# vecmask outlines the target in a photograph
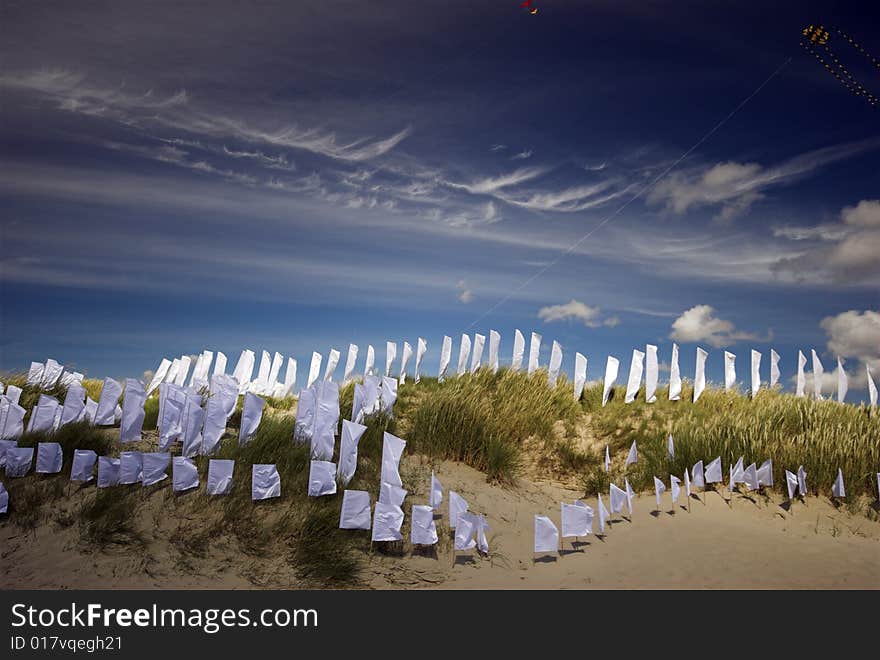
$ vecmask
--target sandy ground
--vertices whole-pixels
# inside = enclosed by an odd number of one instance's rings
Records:
[[[562,553],[532,556],[534,514],[545,514],[559,524],[559,500],[571,501],[580,494],[561,485],[524,480],[513,490],[488,485],[483,474],[462,465],[448,462],[437,466],[437,474],[446,488],[456,490],[469,502],[471,510],[489,515],[491,558],[481,558],[472,551],[453,554],[446,518],[446,501],[437,520],[441,541],[434,557],[415,555],[392,557],[375,552],[366,558],[365,586],[382,589],[442,588],[465,589],[604,588],[880,588],[880,523],[839,510],[823,499],[811,498],[788,512],[775,500],[736,494],[730,503],[717,492],[705,493],[705,502],[692,498],[690,512],[679,503],[673,514],[668,492],[658,513],[653,493],[637,496],[631,520],[616,515],[604,538],[565,539]],[[5,522],[0,525],[0,588],[213,588],[238,589],[298,587],[289,567],[280,559],[257,559],[242,554],[233,542],[218,538],[205,559],[183,559],[168,541],[153,540],[142,553],[126,550],[85,553],[79,544],[77,529],[47,521],[28,534]],[[167,529],[174,511],[143,513]],[[155,508],[167,506],[162,497],[155,497]]]

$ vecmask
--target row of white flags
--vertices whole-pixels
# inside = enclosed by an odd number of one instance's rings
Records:
[[[549,516],[537,514],[534,518],[534,553],[551,553],[559,551],[560,538],[583,537],[594,533],[594,519],[600,535],[604,535],[606,526],[614,514],[622,513],[624,506],[632,517],[634,492],[626,478],[624,490],[611,482],[609,490],[609,509],[605,505],[600,493],[597,498],[597,511],[582,501],[576,500],[572,503],[560,503],[560,513],[561,531]],[[703,460],[696,463],[690,471],[685,470],[682,479],[670,474],[668,491],[673,509],[680,498],[683,482],[685,497],[689,499],[694,488],[705,488],[707,483],[719,483],[724,481],[721,458],[717,458],[704,467]],[[754,462],[745,468],[743,456],[729,470],[727,487],[731,493],[742,483],[749,492],[773,485],[773,465],[770,459],[763,462],[759,468]],[[789,501],[793,500],[796,495],[804,499],[807,495],[807,474],[802,465],[795,474],[785,469],[786,484]],[[842,500],[846,495],[843,473],[840,467],[832,488],[832,496]],[[655,476],[653,480],[657,511],[662,507],[662,496],[667,490],[666,484]],[[876,473],[878,500],[880,502],[880,473]]]

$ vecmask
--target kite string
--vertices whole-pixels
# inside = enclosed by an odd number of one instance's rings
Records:
[[[462,330],[466,331],[470,329],[512,298],[517,293],[533,282],[574,251],[598,230],[613,220],[630,205],[652,189],[676,167],[694,151],[702,145],[734,116],[792,61],[790,56],[779,66],[750,94],[744,99],[727,115],[716,124],[676,160],[651,181],[641,188],[638,192],[573,243],[560,252],[558,256],[515,287],[487,310]]]

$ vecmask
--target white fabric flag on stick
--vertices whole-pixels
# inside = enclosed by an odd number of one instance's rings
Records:
[[[587,358],[579,352],[576,352],[575,357],[574,382],[574,397],[576,401],[581,400],[586,381],[587,367]]]
[[[420,382],[421,366],[427,350],[427,342],[424,338],[418,337],[417,343],[415,367],[414,382],[419,383]]]
[[[56,474],[60,472],[63,466],[63,452],[60,444],[56,442],[39,442],[37,446],[36,473],[41,474]]]
[[[5,472],[7,477],[25,477],[30,470],[33,462],[34,451],[34,447],[10,447],[7,451]]]
[[[561,503],[561,536],[565,538],[586,536],[592,534],[593,509],[577,499],[573,504]]]
[[[449,525],[450,529],[455,529],[460,514],[468,511],[468,504],[464,498],[454,491],[448,491],[449,501]]]
[[[243,405],[239,438],[239,445],[245,445],[256,431],[261,421],[265,400],[250,392],[246,393]]]
[[[609,399],[609,396],[616,381],[618,375],[619,365],[619,360],[612,356],[608,356],[606,366],[603,389],[602,406],[604,407]]]
[[[26,381],[26,386],[37,386],[41,383],[44,367],[43,363],[37,362],[31,362]]]
[[[667,452],[670,459],[674,459],[675,452],[674,445],[673,435],[669,433],[667,441]]]
[[[471,341],[469,336],[465,334],[462,334],[456,374],[460,376],[466,373],[467,369],[467,363],[470,352],[471,345]]]
[[[848,390],[848,381],[846,373],[844,369],[844,361],[839,356],[837,359],[837,399],[839,403],[844,403],[845,398]]]
[[[452,344],[452,340],[450,336],[444,336],[442,343],[440,361],[438,375],[438,382],[442,382],[446,378],[451,357]]]
[[[685,469],[684,474],[684,480],[685,486],[686,496],[689,500],[691,496],[691,483],[688,469]]]
[[[228,495],[232,490],[235,461],[226,459],[210,459],[209,462],[207,480],[207,495]]]
[[[631,464],[635,464],[638,460],[638,453],[636,441],[634,440],[629,450],[625,463],[625,469]]]
[[[736,355],[728,351],[724,351],[724,377],[725,389],[729,390],[734,388],[736,384],[736,371],[735,367]]]
[[[269,354],[266,350],[262,350],[260,363],[257,378],[255,382],[256,392],[261,393],[265,392],[268,388],[270,371],[271,371],[271,358]]]
[[[705,483],[715,483],[723,481],[721,458],[718,457],[709,463],[705,469]]]
[[[180,358],[175,358],[169,368],[165,378],[163,382],[171,384],[175,383],[180,362]]]
[[[554,388],[560,372],[563,356],[561,345],[556,341],[554,340],[552,345],[549,365],[548,370],[548,385],[550,388]]]
[[[358,346],[354,344],[350,344],[348,350],[346,362],[344,370],[343,382],[346,383],[350,382],[353,378],[358,354]]]
[[[291,357],[288,357],[285,373],[285,377],[283,389],[283,396],[286,397],[291,396],[295,390],[297,374],[297,360]]]
[[[142,482],[145,487],[153,485],[162,481],[167,478],[167,469],[171,461],[171,457],[170,453],[164,452],[146,452],[142,454],[143,466],[143,477]]]
[[[807,361],[806,357],[800,349],[798,352],[798,362],[796,386],[796,391],[795,396],[800,397],[805,397],[805,390],[806,380],[804,371]]]
[[[394,342],[386,341],[386,359],[385,370],[383,375],[387,377],[391,377],[391,371],[393,363],[397,356],[397,344]]]
[[[225,372],[227,364],[227,356],[222,352],[218,351],[216,355],[213,372],[212,373],[213,376],[220,375],[225,375]]]
[[[252,464],[252,499],[254,501],[273,498],[281,496],[281,484],[280,477],[275,464]]]
[[[625,403],[631,403],[635,400],[641,385],[644,363],[645,354],[635,348],[632,353],[631,366],[629,374],[625,399]]]
[[[57,410],[60,408],[60,404],[52,397],[45,395],[40,395],[38,404],[32,409],[27,431],[30,433],[45,432],[51,431],[53,426]]]
[[[397,380],[386,376],[382,381],[380,393],[380,410],[389,416],[393,416],[393,406],[397,398]]]
[[[306,389],[311,388],[318,378],[320,373],[321,364],[323,359],[321,354],[313,351],[311,359],[309,372]]]
[[[339,412],[339,391],[338,384],[330,381],[325,381],[315,386],[316,404],[313,431],[311,441],[311,458],[319,460],[330,460],[334,454],[335,444],[335,434],[338,428]]]
[[[45,363],[41,380],[41,386],[44,390],[53,388],[60,377],[63,370],[63,366],[55,360],[50,358]]]
[[[343,500],[341,509],[339,529],[350,529],[369,530],[371,527],[371,506],[369,493],[365,491],[355,490],[346,490],[343,494]]]
[[[729,468],[729,474],[730,478],[729,489],[732,491],[737,483],[742,483],[744,480],[744,464],[743,466],[744,457],[741,456],[733,467]]]
[[[695,487],[705,488],[705,472],[703,463],[702,459],[693,466],[692,471],[692,482]]]
[[[611,483],[609,496],[610,498],[610,509],[612,514],[620,513],[625,505],[628,503],[628,495],[626,491],[619,488],[615,484]]]
[[[175,492],[181,492],[199,487],[199,474],[195,463],[192,459],[180,456],[173,457],[172,468],[172,490]]]
[[[120,396],[122,393],[122,385],[114,379],[108,377],[104,379],[94,422],[95,426],[106,426],[115,424],[115,409]]]
[[[268,379],[267,392],[273,392],[278,381],[281,368],[284,362],[284,357],[276,351],[273,356]]]
[[[657,355],[657,345],[646,344],[645,357],[645,380],[646,384],[645,393],[647,403],[654,403],[656,400],[656,392],[659,376],[659,367]]]
[[[763,462],[761,466],[756,470],[757,482],[759,486],[767,486],[772,487],[774,483],[773,480],[773,470],[772,459],[768,459]]]
[[[559,532],[557,528],[550,518],[542,515],[535,515],[534,524],[534,553],[550,553],[557,552],[559,548]]]
[[[476,373],[481,366],[485,340],[485,336],[475,332],[470,369],[471,373]]]
[[[243,392],[245,388],[251,380],[255,361],[255,354],[249,349],[244,349],[241,353],[235,368],[233,372],[233,376],[239,384],[239,391]]]
[[[823,400],[822,391],[822,382],[824,374],[824,368],[815,350],[811,348],[812,357],[813,379],[814,396],[816,400]]]
[[[769,387],[773,388],[776,386],[779,380],[780,376],[779,364],[780,356],[775,350],[771,349],[770,354],[770,376]]]
[[[124,451],[120,453],[119,479],[119,483],[125,485],[139,483],[143,482],[143,453],[139,451]]]
[[[402,487],[403,485],[399,473],[399,464],[401,457],[406,445],[405,441],[385,431],[383,437],[382,461],[381,466],[381,482],[388,483],[395,486]]]
[[[795,492],[798,486],[798,477],[786,469],[785,471],[786,483],[788,492],[788,496],[790,501],[794,499]]]
[[[9,494],[4,485],[0,482],[0,513],[4,514],[8,512]]]
[[[512,371],[518,371],[521,369],[524,355],[525,343],[524,337],[519,329],[515,329],[514,342],[512,357],[511,368]]]
[[[368,345],[366,354],[364,376],[371,376],[375,375],[374,373],[375,357],[375,353],[374,349],[372,345]]]
[[[598,503],[598,521],[599,535],[604,535],[605,529],[605,524],[610,518],[610,514],[603,502],[600,494],[597,495]]]
[[[610,465],[611,465],[609,448],[606,444],[606,448],[604,464],[604,468],[606,472],[610,472]]]
[[[670,489],[671,499],[673,507],[678,500],[680,496],[680,486],[681,480],[677,477],[673,475],[670,475]]]
[[[120,442],[123,443],[140,441],[145,415],[144,406],[147,396],[142,384],[135,379],[128,378],[125,383],[125,391],[123,399],[123,410],[120,428]]]
[[[837,477],[832,487],[832,493],[835,498],[842,499],[846,497],[845,487],[844,480],[841,468],[839,468]]]
[[[751,392],[752,398],[756,397],[761,387],[760,368],[762,356],[760,352],[753,349],[751,351]]]
[[[340,356],[340,352],[335,349],[331,349],[329,353],[324,376],[324,381],[332,381],[337,367]]]
[[[869,366],[865,364],[866,370],[867,382],[869,397],[869,405],[873,407],[878,405],[878,390],[873,379]]]
[[[358,444],[361,438],[367,429],[367,427],[361,424],[347,420],[343,420],[339,456],[337,478],[344,485],[348,484],[356,472],[358,453]]]
[[[475,516],[477,544],[477,550],[487,556],[489,552],[489,547],[486,534],[490,528],[484,515],[480,514]]]
[[[405,515],[401,507],[391,504],[380,502],[376,502],[373,520],[373,526],[371,540],[375,542],[378,541],[397,541],[402,540],[401,529]]]
[[[806,480],[807,474],[802,465],[798,467],[797,475],[799,492],[802,498],[807,496],[807,487]]]
[[[744,470],[743,477],[743,482],[749,491],[757,490],[759,486],[756,464],[752,463]]]
[[[660,510],[661,506],[661,496],[666,490],[665,484],[655,476],[654,478],[655,495],[656,499],[657,509]]]
[[[399,382],[401,385],[406,383],[406,372],[408,363],[413,354],[412,347],[408,342],[404,342],[401,357],[401,361],[399,377]]]
[[[97,488],[105,488],[118,485],[120,482],[120,466],[121,460],[103,456],[98,458],[98,473]]]
[[[183,446],[181,452],[184,457],[191,458],[195,457],[202,451],[203,443],[203,437],[202,432],[205,415],[205,411],[194,402],[190,402],[188,406],[188,410],[185,416],[185,422],[183,440]]]
[[[492,372],[493,373],[498,373],[499,365],[500,333],[494,330],[490,330],[489,339],[489,352],[488,365]]]
[[[443,496],[443,487],[441,482],[436,477],[432,470],[429,497],[429,504],[433,510],[437,510],[442,502]]]
[[[409,492],[404,488],[384,482],[380,484],[380,491],[378,501],[384,503],[391,504],[402,507],[405,499]]]
[[[336,480],[337,464],[328,461],[318,460],[311,460],[310,467],[308,489],[308,496],[312,497],[316,497],[335,494],[337,490]]]
[[[182,356],[179,360],[178,368],[175,380],[175,384],[181,387],[184,387],[186,382],[186,378],[189,372],[189,369],[192,363],[192,358],[189,356]]]
[[[706,351],[699,347],[696,348],[696,361],[694,385],[693,397],[693,401],[695,404],[706,387],[705,368],[705,363],[707,355]]]
[[[679,365],[678,354],[678,346],[674,342],[672,349],[672,353],[670,365],[670,377],[668,397],[670,401],[676,401],[680,400],[682,384]]]
[[[91,482],[94,478],[94,470],[98,460],[98,457],[95,451],[89,450],[76,449],[74,453],[71,470],[70,480],[78,482]]]
[[[539,363],[540,349],[542,338],[540,334],[532,332],[531,335],[528,363],[528,368],[527,373],[531,374],[539,368]]]
[[[411,508],[411,543],[414,545],[435,545],[438,541],[438,537],[433,517],[433,510],[430,506],[424,505],[413,505]]]
[[[20,401],[20,397],[22,393],[22,389],[16,386],[9,384],[6,388],[5,398],[12,403],[18,405]]]
[[[464,551],[469,550],[475,547],[477,543],[475,537],[477,530],[477,517],[469,513],[465,512],[460,514],[454,536],[454,551]]]
[[[631,516],[633,512],[632,501],[635,494],[627,478],[625,476],[625,488],[627,496],[627,505],[628,511]]]
[[[164,380],[172,363],[167,358],[163,358],[159,366],[155,372],[146,391],[148,397]]]

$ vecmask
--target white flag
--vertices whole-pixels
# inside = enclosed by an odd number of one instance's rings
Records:
[[[61,471],[63,464],[63,452],[60,444],[55,442],[37,442],[36,474],[56,474]]]
[[[749,491],[756,490],[759,488],[759,482],[757,472],[756,464],[752,463],[744,470],[743,477],[743,482]]]
[[[429,497],[429,504],[433,510],[437,510],[442,502],[443,496],[443,487],[441,482],[436,477],[432,470]]]
[[[473,548],[477,545],[475,537],[477,530],[477,516],[464,512],[459,515],[454,537],[454,551],[465,551]]]
[[[391,371],[393,363],[397,355],[397,347],[396,342],[386,341],[386,361],[385,370],[383,375],[387,377],[391,377]]]
[[[669,433],[667,441],[667,452],[670,459],[674,459],[675,452],[674,448],[674,444],[673,435]]]
[[[403,538],[400,532],[405,515],[401,507],[377,501],[375,505],[375,509],[373,519],[372,541],[399,541]]]
[[[412,347],[406,340],[403,345],[400,368],[399,379],[400,385],[405,384],[406,380],[406,371],[408,363],[412,356],[413,352]]]
[[[438,537],[435,524],[433,517],[433,510],[430,506],[420,505],[412,505],[411,510],[411,543],[414,545],[435,545],[438,541]]]
[[[604,407],[609,399],[609,395],[614,385],[617,378],[619,366],[619,360],[612,356],[608,356],[606,364],[603,392],[602,406]]]
[[[661,506],[661,497],[662,493],[666,491],[665,484],[655,476],[654,478],[655,494],[658,511]]]
[[[706,387],[705,368],[705,363],[707,355],[706,351],[698,347],[696,350],[696,363],[694,385],[693,401],[695,404]]]
[[[352,529],[369,530],[371,527],[371,510],[369,493],[365,491],[353,490],[345,490],[343,494],[343,500],[341,508],[339,529]]]
[[[406,445],[405,441],[385,431],[383,437],[382,461],[381,466],[381,481],[399,487],[403,486],[399,473],[399,464],[401,457]]]
[[[684,474],[684,478],[686,497],[689,499],[691,495],[691,483],[689,473],[687,469],[685,469]]]
[[[736,381],[736,374],[735,365],[736,355],[728,351],[724,351],[725,379],[725,389],[729,390],[735,387]]]
[[[145,415],[144,406],[147,396],[142,384],[135,379],[126,379],[123,401],[123,413],[120,425],[120,442],[123,443],[140,441]]]
[[[753,398],[758,394],[761,386],[760,367],[762,356],[760,352],[753,349],[751,351],[751,394]]]
[[[574,504],[561,503],[561,534],[563,538],[587,536],[592,533],[592,528],[593,510],[582,502],[576,500]]]
[[[832,493],[835,498],[841,499],[846,497],[843,474],[841,468],[839,468],[837,477],[832,487]]]
[[[552,346],[549,366],[548,369],[548,385],[550,388],[554,388],[559,375],[563,357],[562,349],[560,344],[554,340]]]
[[[535,515],[534,526],[534,553],[557,552],[559,547],[559,532],[557,528],[550,518],[540,515]]]
[[[576,351],[575,358],[574,383],[574,397],[577,402],[581,399],[586,381],[587,365],[587,357]]]
[[[313,497],[317,497],[336,494],[337,490],[336,478],[337,468],[336,464],[328,461],[318,460],[312,460],[310,464],[310,468],[308,484],[308,496]]]
[[[206,492],[209,495],[226,495],[230,494],[232,490],[235,461],[224,459],[210,459],[208,469]]]
[[[823,366],[815,350],[811,349],[812,356],[813,378],[814,395],[816,400],[821,400],[823,399],[821,391],[824,372]]]
[[[878,400],[878,391],[877,387],[874,382],[869,366],[866,363],[866,372],[870,406],[877,406]]]
[[[194,461],[185,457],[179,456],[172,459],[172,490],[176,492],[186,491],[199,486],[199,475],[198,470]]]
[[[693,466],[692,471],[692,482],[695,487],[705,488],[705,474],[704,469],[703,462],[704,461],[700,460]]]
[[[659,374],[659,368],[657,354],[657,345],[646,344],[645,357],[645,380],[646,384],[645,393],[647,403],[654,403],[656,400],[656,391]]]
[[[467,369],[467,364],[471,346],[471,342],[470,337],[466,334],[462,334],[457,369],[457,375],[460,376],[466,373]]]
[[[312,355],[306,389],[311,388],[318,378],[320,373],[321,364],[323,359],[321,354],[313,351]]]
[[[357,466],[358,450],[358,443],[367,429],[364,425],[348,420],[343,420],[337,472],[337,478],[343,485],[347,485],[355,474]]]
[[[721,482],[723,478],[722,475],[721,457],[718,457],[708,464],[705,469],[705,483],[714,483]]]
[[[779,364],[780,356],[775,350],[771,349],[770,356],[771,356],[770,373],[770,383],[769,385],[772,389],[778,383],[780,375]]]
[[[643,371],[644,361],[645,354],[635,348],[632,353],[631,366],[629,374],[625,399],[625,403],[632,403],[635,399],[640,388]]]
[[[265,405],[265,400],[248,391],[245,396],[243,405],[239,438],[239,445],[245,445],[256,431],[261,421],[263,409]]]
[[[619,513],[622,511],[623,507],[628,501],[628,495],[626,491],[619,488],[615,484],[611,483],[610,486],[610,509],[612,514]]]
[[[169,359],[163,358],[159,366],[155,372],[153,378],[152,378],[146,391],[148,397],[164,380],[172,363]]]
[[[458,518],[460,514],[468,511],[468,503],[457,492],[449,490],[448,494],[449,500],[449,525],[450,529],[455,529],[457,524]]]
[[[604,535],[605,525],[606,521],[610,520],[610,515],[601,498],[601,494],[598,494],[599,531],[599,535]]]
[[[94,479],[94,469],[98,459],[96,452],[92,450],[86,450],[76,449],[74,455],[71,470],[70,481],[89,482]]]
[[[610,457],[609,448],[607,444],[606,446],[605,459],[604,463],[605,471],[608,472],[610,471]]]
[[[476,373],[481,366],[485,340],[485,336],[478,333],[476,333],[474,338],[473,348],[470,371],[472,373]]]
[[[733,490],[735,484],[744,482],[744,458],[742,455],[732,468],[731,466],[729,473],[730,475],[730,490]]]
[[[284,396],[287,397],[292,395],[295,389],[297,370],[297,361],[289,356],[285,372],[284,391]]]
[[[214,367],[212,375],[225,375],[226,365],[227,367],[227,356],[222,352],[218,351],[216,355]]]
[[[365,360],[365,365],[364,376],[374,376],[375,367],[374,369],[375,362],[375,353],[374,349],[372,345],[368,345],[367,352]]]
[[[839,356],[837,359],[837,379],[838,383],[837,392],[837,399],[839,403],[844,403],[845,398],[848,390],[848,382],[846,373],[844,369],[844,361]]]
[[[511,371],[517,371],[521,369],[524,355],[524,348],[525,346],[524,337],[520,331],[516,328],[515,332],[511,366]]]
[[[678,346],[674,342],[672,350],[672,354],[670,366],[670,376],[669,393],[668,398],[672,401],[676,401],[680,400],[682,384],[678,358]]]
[[[267,389],[271,367],[271,359],[267,351],[262,350],[260,363],[256,380],[257,388],[258,389],[252,390],[257,393],[264,393]],[[182,357],[180,361],[184,361]],[[181,385],[183,383],[177,383]]]
[[[806,497],[807,493],[807,489],[806,480],[807,474],[803,467],[804,466],[799,466],[797,473],[798,486],[801,497]]]
[[[438,375],[438,382],[442,382],[446,377],[451,356],[452,340],[450,336],[444,336],[441,348],[440,365]]]
[[[805,386],[806,382],[805,377],[804,370],[807,360],[803,352],[799,350],[798,353],[798,366],[797,370],[796,393],[796,397],[803,397],[805,394]]]
[[[539,368],[539,360],[540,348],[542,337],[539,333],[532,332],[531,335],[528,363],[528,369],[527,373],[531,374]]]
[[[273,356],[268,381],[267,392],[271,393],[274,390],[277,383],[281,368],[284,362],[284,357],[276,351]],[[203,380],[207,380],[207,364],[204,368],[205,372]],[[208,363],[211,358],[207,358]]]
[[[797,476],[789,471],[790,470],[785,470],[785,474],[789,500],[793,500],[795,492],[799,484],[799,481]]]
[[[625,469],[631,464],[637,463],[638,459],[638,453],[637,448],[636,441],[634,440],[629,450],[625,463]]]
[[[673,475],[670,475],[670,488],[671,500],[673,505],[677,502],[680,496],[680,486],[681,480],[677,477]]]
[[[759,486],[766,486],[773,487],[773,473],[772,458],[764,461],[757,471],[757,482]]]
[[[493,373],[498,372],[499,365],[500,333],[494,330],[490,330],[489,339],[489,366]]]
[[[38,386],[42,380],[44,368],[43,363],[37,362],[31,362],[27,377],[26,384],[28,386]]]
[[[354,344],[350,344],[349,347],[344,371],[343,382],[347,383],[351,381],[353,377],[358,354],[358,346]]]
[[[633,510],[632,505],[632,501],[635,494],[627,478],[625,476],[625,488],[627,496],[627,502],[628,512],[632,515]]]
[[[424,356],[427,350],[427,341],[423,338],[419,337],[417,343],[416,358],[415,367],[414,382],[419,384],[420,380],[421,367]]]
[[[96,413],[94,423],[97,426],[113,425],[115,421],[115,409],[123,388],[121,384],[115,380],[109,377],[104,379]]]

